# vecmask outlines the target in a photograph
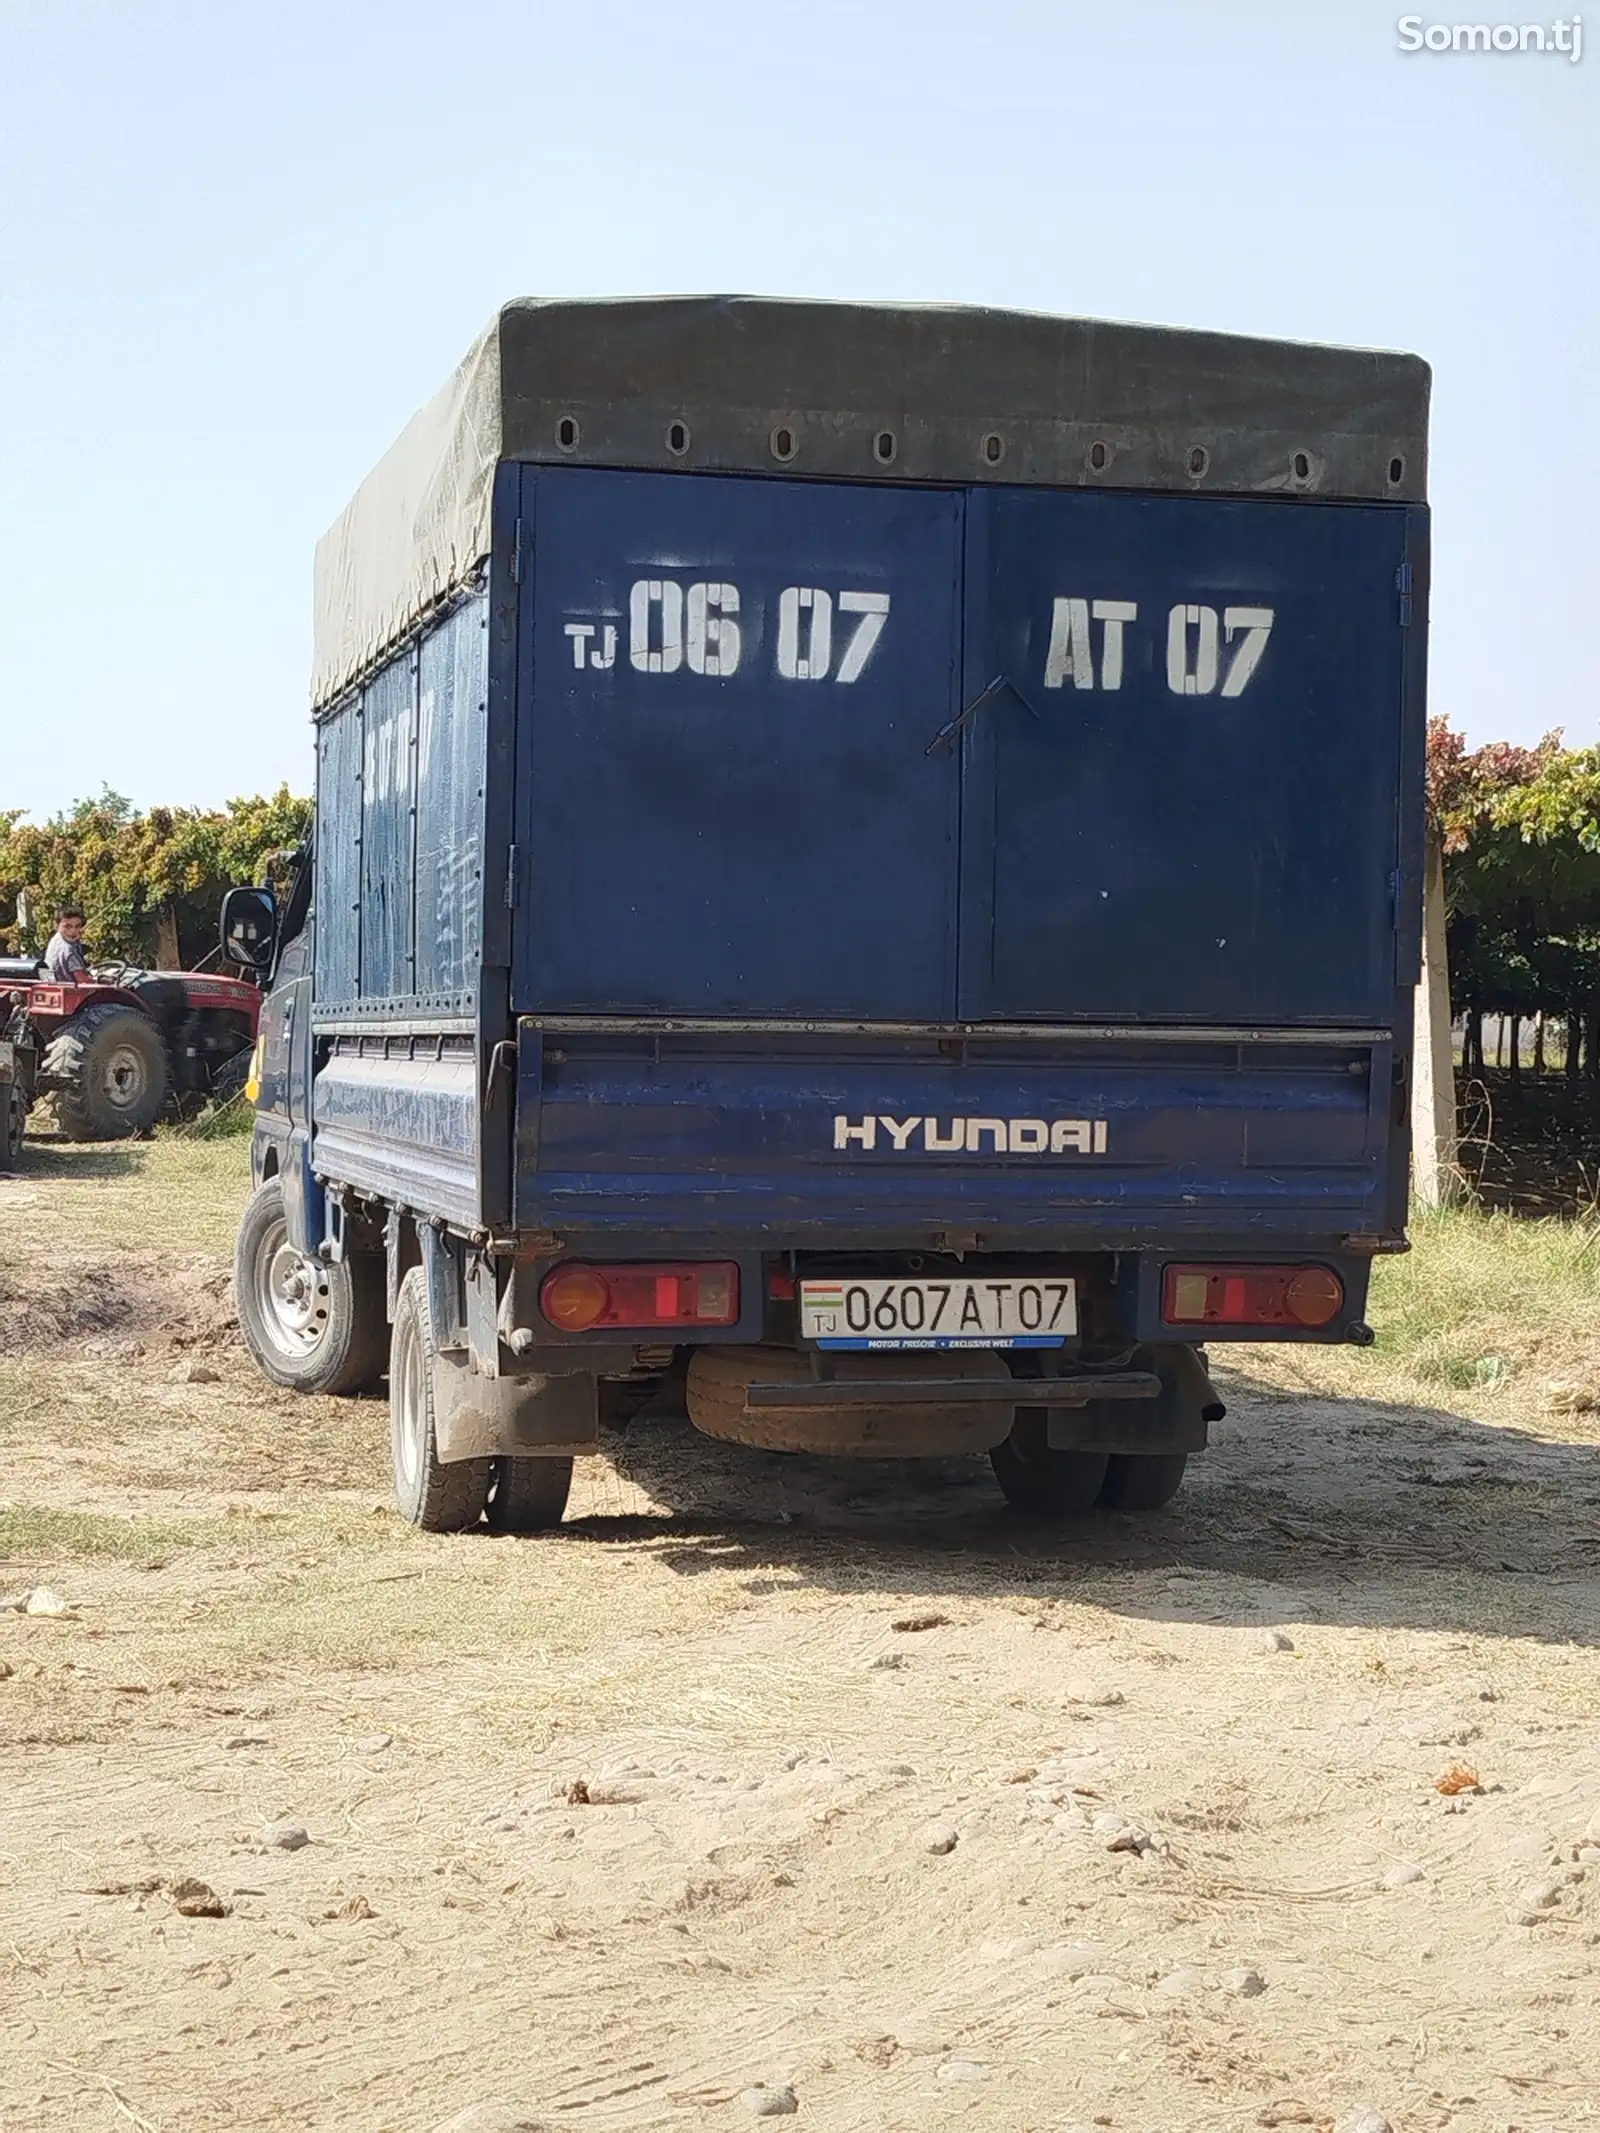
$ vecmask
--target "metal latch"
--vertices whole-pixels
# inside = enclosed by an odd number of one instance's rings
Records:
[[[1012,681],[1006,675],[997,675],[967,706],[938,730],[927,745],[925,754],[930,755],[939,748],[951,742],[977,713],[1002,693],[1009,691],[1030,715],[1038,717],[1032,706]]]

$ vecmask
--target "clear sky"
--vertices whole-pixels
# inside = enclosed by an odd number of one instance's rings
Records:
[[[1352,0],[1121,4],[1121,0],[673,0],[529,0],[0,0],[0,802],[41,815],[107,783],[138,801],[203,804],[286,781],[306,791],[311,548],[363,473],[506,296],[707,290],[952,300],[1412,349],[1435,365],[1433,703],[1478,741],[1565,727],[1571,740],[1600,741],[1600,9],[1586,56],[1401,54],[1393,8]]]

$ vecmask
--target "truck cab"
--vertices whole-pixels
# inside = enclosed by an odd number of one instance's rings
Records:
[[[275,974],[264,1016],[253,1198],[239,1237],[241,1324],[267,1374],[313,1390],[354,1390],[388,1373],[399,1506],[419,1525],[533,1530],[560,1517],[573,1458],[597,1448],[600,1411],[675,1375],[699,1430],[740,1443],[859,1457],[988,1452],[1008,1498],[1047,1516],[1166,1502],[1220,1411],[1206,1357],[1218,1341],[1362,1341],[1371,1259],[1405,1246],[1411,1000],[1420,956],[1428,375],[1418,359],[981,310],[704,299],[509,305],[376,469],[317,551],[317,835],[296,910],[234,905],[231,954]]]

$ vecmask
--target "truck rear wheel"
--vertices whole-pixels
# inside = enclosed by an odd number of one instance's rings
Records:
[[[1182,1484],[1188,1461],[1187,1452],[1159,1454],[1115,1454],[1110,1457],[1105,1481],[1099,1500],[1103,1507],[1127,1511],[1145,1511],[1159,1509],[1171,1501]]]
[[[392,1452],[397,1506],[407,1521],[427,1532],[459,1532],[479,1524],[489,1495],[494,1461],[484,1458],[446,1463],[439,1458],[434,1405],[436,1354],[424,1270],[418,1266],[406,1273],[397,1298],[391,1340],[389,1378]]]
[[[234,1282],[241,1332],[260,1370],[273,1382],[306,1393],[350,1394],[371,1387],[383,1373],[387,1352],[383,1261],[374,1254],[350,1255],[339,1265],[298,1253],[290,1243],[281,1180],[272,1177],[259,1188],[247,1206],[236,1240]]]
[[[1046,1416],[1037,1410],[1018,1413],[1010,1434],[990,1452],[990,1460],[1002,1491],[1015,1508],[1039,1516],[1061,1518],[1088,1514],[1100,1500],[1111,1459],[1103,1453],[1053,1449],[1048,1443]]]
[[[139,1009],[109,999],[86,1007],[59,1030],[45,1051],[44,1072],[52,1088],[58,1122],[69,1140],[98,1141],[137,1136],[154,1123],[167,1097],[169,1072],[165,1047],[155,1023]]]
[[[527,1535],[559,1526],[567,1504],[574,1464],[571,1457],[502,1457],[495,1459],[487,1509],[488,1524],[494,1532]]]

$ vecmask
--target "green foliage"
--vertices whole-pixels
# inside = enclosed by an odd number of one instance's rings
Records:
[[[147,965],[168,961],[175,952],[187,967],[214,949],[219,901],[228,885],[258,880],[271,854],[292,848],[310,834],[311,804],[282,788],[274,795],[234,799],[222,811],[154,807],[141,815],[126,797],[105,789],[39,826],[26,822],[21,810],[0,811],[0,953],[38,952],[49,934],[58,904],[77,901],[86,911],[89,950],[94,961],[123,959]]]
[[[1452,990],[1456,1007],[1527,1016],[1536,1012],[1592,1018],[1600,1004],[1600,748],[1567,750],[1555,731],[1530,750],[1499,742],[1471,752],[1442,718],[1429,723],[1428,776],[1431,817],[1445,855]]]

